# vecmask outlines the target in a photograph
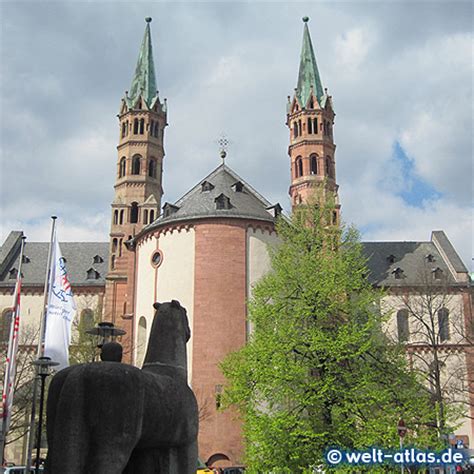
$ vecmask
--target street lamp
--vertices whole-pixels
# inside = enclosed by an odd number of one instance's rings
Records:
[[[97,343],[96,347],[101,349],[103,345],[107,342],[112,341],[118,336],[125,335],[126,331],[120,328],[116,328],[112,322],[100,322],[93,328],[89,329],[85,331],[85,333],[97,337]],[[93,360],[95,362],[95,355]]]
[[[42,433],[43,413],[45,386],[45,382],[46,378],[50,375],[50,367],[59,365],[59,363],[52,361],[50,357],[42,356],[44,357],[40,357],[32,363],[37,368],[37,374],[41,379],[40,403],[39,408],[39,417],[37,433],[37,444],[36,451],[35,470],[37,474],[39,474],[40,460],[41,439]]]

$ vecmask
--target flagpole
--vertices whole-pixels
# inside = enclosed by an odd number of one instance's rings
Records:
[[[44,288],[44,295],[43,308],[40,325],[39,337],[37,351],[37,359],[43,355],[43,343],[45,327],[45,322],[47,310],[48,296],[48,288],[51,269],[51,260],[53,241],[56,225],[57,216],[51,216],[52,221],[50,241],[48,253],[47,266]],[[33,382],[33,389],[32,402],[29,431],[27,452],[26,473],[29,473],[31,469],[32,461],[33,441],[35,432],[36,401],[38,389],[39,376],[36,375]]]
[[[4,410],[5,406],[3,404],[2,413],[2,423],[0,435],[0,450],[1,460],[2,466],[4,463],[4,454],[6,442],[6,437],[8,432],[6,422],[5,414]],[[13,309],[18,304],[16,298],[18,297],[17,293],[18,289],[17,290],[18,281],[21,280],[21,274],[26,236],[23,235],[21,243],[20,253],[18,269],[18,275],[14,291],[14,300]],[[10,351],[10,347],[13,343],[13,337],[15,330],[17,316],[16,314],[12,314],[11,326],[10,327],[9,346],[7,352],[8,355]],[[8,373],[8,382],[7,379],[7,369],[9,372],[9,364],[14,362],[10,360],[7,364],[5,370],[5,377],[4,382],[5,384],[10,383],[10,378]],[[5,402],[4,400],[1,401]]]

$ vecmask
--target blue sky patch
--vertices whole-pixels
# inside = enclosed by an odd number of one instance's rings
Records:
[[[416,172],[414,162],[406,154],[401,144],[397,141],[394,145],[392,158],[395,162],[396,168],[399,169],[401,186],[396,190],[396,194],[402,198],[407,205],[419,208],[424,208],[424,202],[437,200],[441,198],[442,194],[438,191],[428,182],[422,179]]]

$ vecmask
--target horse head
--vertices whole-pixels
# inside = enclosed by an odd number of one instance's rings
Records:
[[[187,376],[187,369],[186,344],[190,338],[191,333],[185,308],[182,307],[178,301],[172,300],[171,302],[161,303],[156,303],[152,306],[156,309],[150,333],[146,355],[144,361],[143,368],[148,370],[159,367],[170,367],[185,371],[185,376]]]

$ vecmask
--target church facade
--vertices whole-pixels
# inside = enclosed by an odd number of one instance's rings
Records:
[[[167,121],[166,101],[158,96],[152,49],[150,21],[147,17],[145,32],[132,84],[120,103],[115,189],[111,210],[109,243],[61,243],[74,290],[81,298],[79,318],[98,310],[103,318],[128,331],[122,340],[128,362],[140,366],[143,360],[154,311],[153,302],[177,299],[187,310],[192,336],[188,348],[188,378],[199,402],[200,418],[199,449],[201,458],[210,465],[235,465],[241,463],[243,450],[240,422],[235,411],[219,411],[221,391],[225,382],[218,365],[226,355],[244,345],[250,330],[247,320],[247,303],[254,285],[271,267],[267,248],[278,244],[275,223],[282,206],[270,202],[225,163],[225,152],[221,154],[222,164],[207,174],[176,202],[162,204],[164,137]],[[372,284],[389,289],[382,304],[394,314],[386,330],[393,339],[404,343],[413,366],[426,370],[417,355],[423,354],[430,367],[433,345],[414,330],[417,326],[416,304],[428,291],[447,296],[434,313],[434,330],[438,332],[435,349],[442,355],[445,382],[455,372],[459,374],[456,401],[464,406],[466,415],[456,434],[467,445],[473,445],[473,424],[469,416],[474,413],[474,392],[471,376],[474,354],[471,347],[472,287],[468,272],[443,231],[434,231],[429,242],[363,242]],[[307,202],[315,193],[334,202],[332,222],[338,224],[340,216],[333,131],[335,115],[331,97],[323,87],[305,16],[299,74],[294,96],[288,98],[286,119],[289,132],[289,193],[293,208]],[[18,262],[21,232],[12,232],[0,249],[0,309],[3,313],[1,330],[5,333]],[[27,242],[24,253],[37,270],[30,272],[30,264],[24,264],[24,288],[36,298],[33,307],[26,304],[30,325],[40,315],[42,303],[41,287],[46,266],[39,268],[46,259],[45,244]]]

